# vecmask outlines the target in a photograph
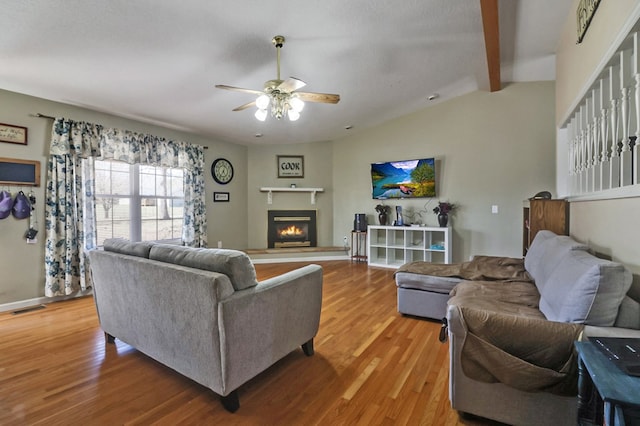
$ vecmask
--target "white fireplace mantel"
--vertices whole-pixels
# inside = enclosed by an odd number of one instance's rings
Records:
[[[297,192],[310,193],[311,200],[311,204],[315,204],[316,200],[316,193],[320,192],[324,192],[324,188],[315,188],[281,187],[261,187],[260,190],[262,192],[267,192],[267,203],[272,205],[273,201],[273,192]]]

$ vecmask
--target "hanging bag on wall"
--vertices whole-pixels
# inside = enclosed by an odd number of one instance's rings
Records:
[[[12,211],[14,217],[18,219],[24,219],[29,217],[31,210],[31,206],[28,199],[23,191],[19,191],[15,199]]]
[[[34,206],[36,202],[35,194],[31,191],[28,196],[29,203],[31,209],[29,219],[29,228],[26,233],[25,237],[28,241],[33,240],[35,240],[36,236],[38,232],[37,219],[35,212],[35,208]],[[36,242],[32,241],[30,242]]]
[[[8,191],[4,190],[0,192],[0,219],[4,219],[10,215],[14,205],[14,201],[11,195]]]

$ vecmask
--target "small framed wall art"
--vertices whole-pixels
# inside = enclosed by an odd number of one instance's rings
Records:
[[[277,155],[278,178],[304,178],[304,157],[300,155]]]
[[[13,185],[36,186],[40,186],[40,161],[36,161],[8,158],[0,158],[0,185]]]
[[[213,195],[213,201],[216,202],[229,202],[230,200],[230,193],[228,192],[214,192]]]
[[[14,143],[17,144],[27,145],[27,128],[25,127],[12,125],[8,124],[0,123],[0,142]]]
[[[578,4],[576,13],[577,19],[577,33],[578,37],[577,44],[581,43],[584,38],[587,31],[600,2],[600,0],[580,0]]]

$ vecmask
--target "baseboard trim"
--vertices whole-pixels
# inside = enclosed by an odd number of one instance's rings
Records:
[[[80,292],[74,295],[67,296],[45,297],[41,297],[6,303],[4,304],[0,304],[0,313],[5,312],[18,310],[33,306],[50,304],[49,303],[67,300],[79,297],[84,297],[93,293],[89,290],[84,292]]]
[[[350,256],[344,255],[346,256],[328,256],[306,257],[284,258],[269,258],[255,259],[251,259],[252,263],[256,264],[279,263],[302,262],[326,261],[341,260],[350,260]]]

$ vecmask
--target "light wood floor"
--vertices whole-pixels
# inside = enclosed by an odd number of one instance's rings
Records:
[[[45,309],[20,314],[0,313],[0,425],[7,425],[104,425],[128,424],[319,425],[483,425],[492,423],[478,419],[461,418],[448,401],[448,346],[437,341],[440,323],[401,315],[396,312],[396,293],[391,270],[373,268],[347,261],[318,262],[324,267],[324,293],[320,329],[315,341],[315,355],[308,358],[298,349],[239,389],[240,408],[234,415],[225,411],[214,393],[151,359],[116,339],[116,345],[105,345],[91,297],[49,304]],[[255,265],[261,280],[298,267],[304,263]]]

